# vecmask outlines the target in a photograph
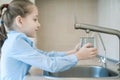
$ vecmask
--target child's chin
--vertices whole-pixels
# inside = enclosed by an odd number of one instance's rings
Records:
[[[31,35],[27,37],[34,38],[35,38],[35,35]]]
[[[31,36],[31,38],[35,38],[35,36]]]

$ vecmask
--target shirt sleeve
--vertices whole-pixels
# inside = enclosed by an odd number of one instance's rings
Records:
[[[62,56],[66,56],[66,53],[64,52],[60,52],[56,51],[46,52],[42,50],[37,49],[37,50],[39,53],[43,53],[43,54],[48,56],[57,57],[61,56],[62,58]]]
[[[60,57],[62,56],[57,57],[59,56],[56,57],[52,56],[47,56],[45,55],[41,52],[32,47],[28,42],[23,39],[19,39],[15,41],[14,46],[15,46],[11,52],[11,57],[17,60],[25,63],[36,67],[50,72],[57,72],[66,70],[70,68],[75,65],[76,65],[77,61],[77,59],[75,55],[73,54],[66,56]]]

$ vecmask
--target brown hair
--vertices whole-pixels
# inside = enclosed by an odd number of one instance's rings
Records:
[[[4,4],[0,6],[0,16],[1,20],[0,25],[1,23],[0,28],[0,48],[1,48],[3,44],[5,39],[7,38],[6,33],[5,26],[10,30],[14,29],[12,27],[12,25],[14,21],[14,20],[16,17],[16,16],[20,15],[18,16],[24,17],[31,12],[31,10],[29,6],[34,4],[28,0],[14,0],[9,4]],[[5,11],[2,9],[6,8],[6,10]]]

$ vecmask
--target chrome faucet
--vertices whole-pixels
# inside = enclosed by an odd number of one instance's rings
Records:
[[[118,30],[113,29],[109,28],[107,28],[99,26],[89,24],[85,24],[83,23],[77,24],[75,23],[74,25],[75,29],[79,29],[88,30],[96,32],[99,32],[109,34],[116,35],[119,39],[119,59],[118,63],[119,69],[118,67],[119,76],[120,78],[120,31]]]
[[[107,59],[106,52],[106,48],[104,44],[103,40],[99,32],[98,35],[102,44],[104,51],[105,52],[104,57],[100,57],[100,60],[99,61],[101,62],[103,67],[106,68],[107,66],[107,61],[106,63]]]

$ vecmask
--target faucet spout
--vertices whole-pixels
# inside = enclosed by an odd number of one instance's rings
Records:
[[[108,34],[117,35],[120,39],[120,31],[118,30],[113,29],[109,28],[107,28],[99,26],[88,24],[81,23],[79,24],[74,24],[75,29],[79,29],[88,30],[96,32],[106,33]]]

